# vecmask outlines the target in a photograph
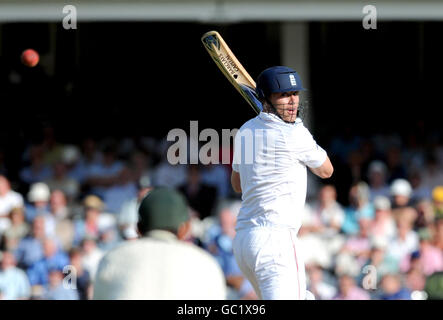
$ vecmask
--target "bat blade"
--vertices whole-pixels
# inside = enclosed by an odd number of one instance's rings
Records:
[[[258,99],[255,92],[256,85],[253,79],[237,59],[219,33],[215,31],[211,31],[204,34],[201,39],[207,51],[221,71],[254,110],[257,114],[261,112],[263,108],[262,104]]]

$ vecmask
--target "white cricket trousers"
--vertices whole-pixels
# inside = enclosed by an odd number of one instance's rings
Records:
[[[269,300],[302,300],[306,299],[306,280],[304,262],[301,255],[295,229],[283,228],[261,227],[239,230],[236,234],[233,245],[233,249],[236,260],[241,270],[251,283],[260,299]]]

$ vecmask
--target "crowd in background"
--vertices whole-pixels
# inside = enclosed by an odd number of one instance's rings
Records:
[[[240,196],[234,193],[230,185],[230,164],[211,164],[171,165],[166,158],[169,142],[148,137],[105,139],[86,138],[79,144],[60,143],[52,127],[46,127],[41,141],[28,145],[24,151],[19,172],[13,174],[6,164],[7,153],[0,155],[0,299],[91,299],[96,269],[101,258],[108,251],[123,242],[137,239],[137,204],[150,189],[157,186],[166,186],[180,190],[188,201],[192,224],[188,240],[208,251],[219,263],[225,275],[230,299],[256,299],[251,286],[241,273],[232,254],[232,241],[235,234],[235,222],[241,203]],[[305,212],[293,212],[303,216],[303,224],[298,236],[303,244],[309,290],[319,299],[408,299],[443,298],[443,289],[437,286],[443,270],[443,149],[441,137],[432,137],[426,144],[415,140],[413,135],[406,141],[394,135],[385,134],[362,139],[355,136],[352,140],[336,137],[325,147],[336,169],[333,178],[323,182],[310,173]]]

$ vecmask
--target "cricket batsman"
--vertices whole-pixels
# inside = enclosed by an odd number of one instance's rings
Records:
[[[288,67],[276,66],[264,70],[257,79],[256,93],[263,105],[263,111],[242,126],[235,136],[233,169],[231,179],[232,186],[235,191],[242,194],[242,206],[238,215],[233,249],[239,267],[252,284],[259,298],[264,299],[298,300],[313,299],[313,295],[306,290],[306,284],[304,263],[297,238],[297,234],[301,226],[303,208],[305,204],[307,188],[307,167],[320,178],[330,178],[333,172],[333,167],[325,151],[316,142],[297,114],[299,110],[299,92],[304,89],[296,71]]]

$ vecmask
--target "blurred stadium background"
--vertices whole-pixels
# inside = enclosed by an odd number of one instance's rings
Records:
[[[219,31],[247,70],[255,79],[264,68],[274,65],[287,65],[297,69],[308,91],[304,98],[308,106],[305,121],[318,141],[328,152],[335,167],[334,177],[325,182],[328,187],[311,175],[305,225],[300,234],[308,252],[317,252],[308,257],[307,268],[311,287],[318,299],[346,298],[403,299],[442,298],[441,284],[443,237],[442,210],[443,154],[440,109],[442,62],[443,4],[439,1],[372,1],[377,10],[377,30],[365,30],[362,25],[364,3],[353,1],[260,1],[256,0],[182,1],[56,1],[0,0],[0,98],[2,109],[0,132],[0,172],[3,176],[0,200],[2,267],[0,274],[0,296],[7,298],[88,298],[98,258],[116,244],[133,237],[133,210],[130,205],[139,190],[151,185],[167,185],[180,189],[187,197],[194,213],[194,232],[190,239],[213,254],[223,267],[230,290],[230,298],[253,298],[248,285],[241,281],[230,251],[229,237],[221,231],[232,226],[232,220],[220,218],[223,206],[234,212],[239,200],[229,186],[230,166],[169,166],[164,157],[166,135],[173,127],[188,131],[190,120],[199,120],[199,128],[238,128],[254,114],[213,63],[200,42],[201,35],[210,30]],[[86,271],[77,296],[56,291],[57,277],[47,278],[53,265],[66,258],[74,265],[82,265]],[[377,289],[362,289],[364,265],[377,265]],[[70,4],[77,8],[77,29],[63,29],[63,6]],[[21,52],[31,47],[40,53],[40,63],[34,68],[25,67],[20,60]],[[28,230],[40,228],[37,216],[45,216],[45,232],[37,242],[26,242]],[[90,234],[84,225],[90,208],[98,211],[100,228]],[[13,283],[5,270],[10,269],[25,275],[20,285]],[[57,258],[51,258],[51,245],[41,240],[57,238]],[[41,255],[24,258],[36,245]],[[201,193],[190,192],[196,184]]]

